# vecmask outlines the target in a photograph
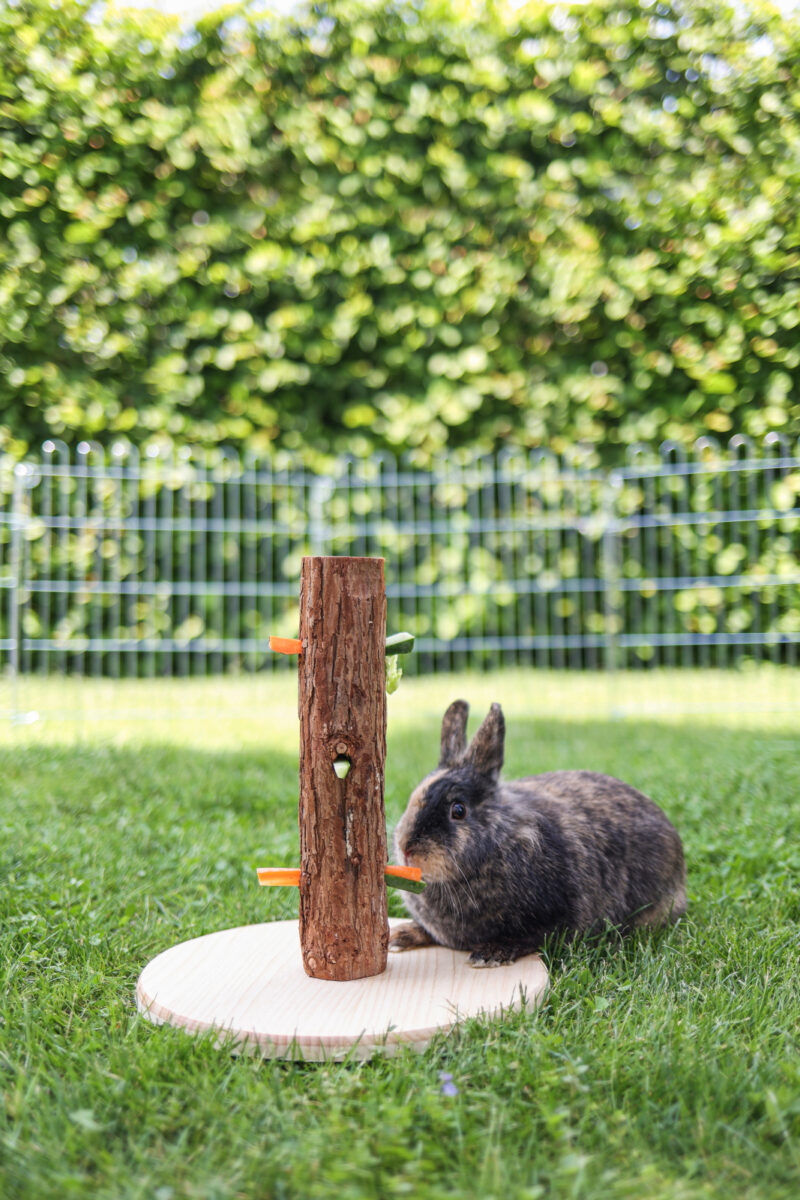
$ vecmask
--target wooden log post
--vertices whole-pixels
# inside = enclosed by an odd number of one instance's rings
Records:
[[[384,776],[386,745],[385,642],[386,610],[383,559],[315,556],[302,559],[300,603],[299,717],[300,721],[300,935],[304,968],[309,977],[343,981],[379,974],[386,969],[389,928],[384,870],[387,862],[384,805]],[[351,764],[345,778],[337,777],[334,760],[348,758]]]

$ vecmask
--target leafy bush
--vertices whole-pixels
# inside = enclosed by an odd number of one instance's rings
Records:
[[[594,440],[610,460],[638,439],[800,428],[796,388],[800,367],[800,241],[797,224],[800,27],[771,15],[694,0],[659,3],[601,0],[571,9],[530,5],[509,23],[492,12],[469,22],[445,5],[330,0],[302,18],[264,20],[224,10],[182,34],[172,20],[150,12],[85,18],[90,0],[23,0],[0,8],[0,442],[15,452],[45,437],[222,442],[311,453],[409,448],[424,462],[446,445],[552,444]]]

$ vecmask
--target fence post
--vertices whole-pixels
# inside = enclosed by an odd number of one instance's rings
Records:
[[[11,724],[18,723],[21,715],[19,701],[20,643],[21,569],[22,534],[24,517],[23,510],[24,476],[27,472],[26,464],[18,463],[14,470],[11,513],[11,552],[10,559],[11,571],[9,609],[10,656],[9,660],[11,689]]]
[[[309,492],[309,512],[308,529],[310,552],[311,556],[324,556],[329,553],[328,544],[328,524],[325,513],[325,507],[334,492],[334,480],[328,476],[321,476],[313,479]]]
[[[20,717],[19,694],[21,579],[21,560],[23,516],[23,477],[26,472],[25,464],[18,463],[14,470],[11,515],[11,568],[9,620],[10,654],[9,660],[11,681],[11,717],[12,725],[18,723]]]
[[[38,712],[23,712],[20,703],[21,645],[20,614],[24,600],[25,582],[23,575],[23,533],[26,523],[24,494],[35,484],[35,469],[27,463],[18,463],[14,470],[11,516],[11,575],[9,631],[11,645],[9,659],[11,682],[11,723],[15,725],[28,725],[38,720]]]
[[[621,595],[620,591],[621,559],[621,522],[619,510],[619,503],[623,480],[619,472],[613,471],[608,476],[603,491],[603,561],[602,570],[605,636],[604,649],[604,667],[609,687],[610,709],[612,717],[620,714],[614,686],[615,675],[619,667],[619,642],[618,637],[621,620]]]

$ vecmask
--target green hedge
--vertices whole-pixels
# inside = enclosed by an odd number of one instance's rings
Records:
[[[610,460],[635,440],[800,428],[796,383],[800,367],[800,240],[799,25],[771,16],[693,0],[658,5],[606,0],[571,9],[532,5],[506,21],[492,12],[472,20],[441,4],[331,2],[301,20],[234,17],[230,7],[186,33],[155,13],[84,19],[89,0],[22,0],[0,8],[0,441],[15,453],[45,437],[221,442],[310,452],[412,449],[422,462],[447,445],[599,443]]]

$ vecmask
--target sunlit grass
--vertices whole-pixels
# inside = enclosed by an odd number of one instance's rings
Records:
[[[44,714],[33,726],[0,728],[0,1195],[22,1200],[68,1196],[170,1200],[180,1197],[644,1197],[793,1197],[800,1168],[800,1004],[798,978],[800,748],[794,715],[754,709],[755,683],[728,681],[729,712],[654,719],[608,716],[608,680],[514,672],[502,675],[406,680],[389,702],[388,821],[395,822],[413,785],[436,763],[440,712],[456,695],[471,700],[474,725],[493,699],[503,703],[508,719],[508,775],[580,766],[617,774],[655,797],[683,833],[689,867],[690,915],[673,931],[624,943],[582,943],[549,953],[552,991],[540,1012],[465,1026],[421,1055],[349,1066],[288,1066],[229,1059],[206,1042],[141,1021],[132,1004],[136,978],[147,960],[174,942],[227,926],[294,915],[296,895],[256,887],[255,863],[293,861],[297,854],[297,703],[295,678],[109,685],[24,682],[25,700]],[[458,1095],[441,1093],[441,1071],[452,1074]],[[623,681],[642,688],[656,676]]]
[[[796,728],[800,714],[800,669],[765,664],[748,670],[669,670],[602,672],[570,672],[517,668],[495,673],[406,678],[387,704],[392,728],[416,722],[421,704],[439,714],[457,695],[469,699],[475,710],[499,699],[507,715],[521,717],[557,715],[566,722],[603,718],[624,721],[648,716],[670,724],[696,723],[789,731]],[[153,736],[154,729],[183,745],[285,746],[297,738],[297,684],[294,670],[274,674],[202,678],[120,680],[26,676],[16,682],[0,679],[0,741],[68,741],[85,738],[119,741]]]

